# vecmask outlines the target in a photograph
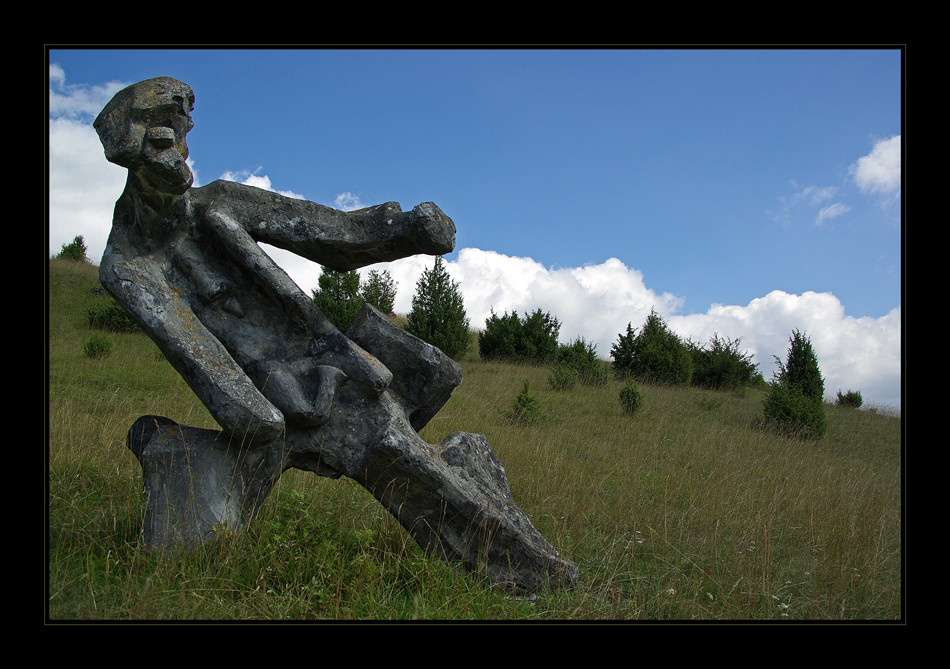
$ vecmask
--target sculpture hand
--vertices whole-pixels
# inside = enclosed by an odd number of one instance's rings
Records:
[[[453,221],[442,212],[440,208],[430,201],[417,205],[408,215],[411,235],[418,245],[417,253],[423,253],[433,255],[443,255],[454,250],[456,229]]]

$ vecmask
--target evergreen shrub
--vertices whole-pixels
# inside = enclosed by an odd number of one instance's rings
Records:
[[[347,330],[364,304],[364,299],[360,294],[360,276],[355,270],[344,272],[323,268],[316,287],[312,292],[313,299],[319,308],[331,323],[343,333]]]
[[[110,297],[98,299],[86,309],[89,326],[96,329],[105,330],[120,333],[129,333],[138,331],[139,327],[125,309]]]
[[[842,394],[840,390],[837,393],[836,402],[838,406],[852,408],[859,408],[864,403],[860,391],[853,391],[849,389],[845,394]]]
[[[538,309],[521,319],[516,311],[499,316],[492,311],[486,322],[484,331],[480,332],[478,339],[480,356],[488,361],[498,359],[549,362],[556,360],[559,346],[558,341],[560,322],[548,312]]]
[[[578,377],[577,373],[573,367],[561,364],[556,365],[548,379],[549,384],[553,390],[571,390],[575,387]]]
[[[612,365],[616,373],[622,377],[629,377],[655,383],[672,384],[688,384],[692,378],[693,370],[692,358],[686,345],[676,334],[671,331],[663,320],[655,311],[653,309],[639,332],[635,331],[628,322],[626,334],[620,334],[617,341],[611,348]]]
[[[396,294],[396,285],[389,272],[385,270],[381,272],[372,269],[368,274],[365,282],[360,289],[360,295],[364,301],[372,305],[382,313],[388,315],[393,313]]]
[[[686,343],[691,355],[693,367],[692,385],[715,390],[735,390],[752,385],[757,377],[757,364],[752,363],[752,353],[743,353],[739,350],[741,339],[731,340],[714,334],[707,347],[690,342]]]
[[[643,396],[637,384],[632,380],[628,380],[620,392],[619,397],[620,403],[622,408],[625,413],[632,414],[638,410],[643,404]]]
[[[571,344],[559,346],[556,357],[558,365],[567,367],[575,371],[579,381],[586,385],[603,385],[608,379],[607,371],[603,363],[596,354],[596,345],[585,341],[582,337],[578,337]]]
[[[88,262],[86,255],[87,248],[85,244],[82,236],[76,236],[70,244],[63,244],[60,253],[56,255],[56,258],[78,261],[83,261]]]
[[[827,427],[823,399],[824,383],[812,345],[807,336],[796,330],[790,338],[790,346],[785,363],[776,357],[777,369],[763,406],[765,423],[786,432],[795,433],[807,438],[817,438],[824,434]]]
[[[99,333],[94,333],[83,346],[83,350],[86,355],[91,358],[96,359],[102,358],[108,356],[112,350],[112,342],[106,335]]]
[[[538,400],[530,394],[529,382],[525,379],[522,390],[517,396],[509,414],[510,418],[516,421],[524,423],[530,423],[538,421],[542,418],[542,411]]]

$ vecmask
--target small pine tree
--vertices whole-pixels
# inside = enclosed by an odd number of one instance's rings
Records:
[[[529,386],[529,382],[525,379],[522,390],[516,398],[511,408],[509,415],[511,419],[524,423],[530,423],[538,421],[542,418],[542,411],[538,400],[530,394]]]
[[[392,314],[394,310],[394,304],[396,296],[396,285],[387,269],[380,272],[372,269],[368,274],[365,282],[360,290],[360,294],[364,301],[372,305],[384,314]]]
[[[766,423],[780,429],[807,437],[820,437],[826,430],[826,419],[823,402],[824,384],[816,356],[809,340],[804,334],[796,330],[790,338],[790,347],[784,364],[776,356],[777,368],[774,378],[764,403],[764,416]]]
[[[470,343],[469,325],[458,283],[452,280],[447,271],[442,257],[436,257],[433,269],[424,271],[418,282],[405,328],[409,333],[438,348],[449,357],[455,360],[461,359]]]
[[[624,412],[628,414],[634,414],[643,404],[643,397],[641,391],[634,381],[628,380],[620,392],[619,397],[621,406]]]
[[[344,332],[352,322],[363,305],[363,299],[359,293],[360,278],[356,271],[341,272],[329,269],[324,267],[318,281],[318,287],[312,291],[313,298],[317,305],[335,327]]]
[[[55,257],[61,259],[88,262],[86,255],[87,249],[82,236],[76,236],[70,244],[63,244],[60,253]]]
[[[808,338],[796,329],[790,339],[790,345],[785,365],[776,359],[778,363],[778,377],[783,384],[798,388],[805,396],[817,401],[823,401],[824,391],[824,381],[819,368],[817,357]]]

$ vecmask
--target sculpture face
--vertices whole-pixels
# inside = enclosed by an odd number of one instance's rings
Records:
[[[194,125],[191,115],[195,98],[193,91],[187,84],[168,77],[160,77],[135,84],[119,92],[102,111],[94,124],[105,149],[107,159],[134,172],[147,184],[163,193],[179,195],[187,191],[193,181],[193,175],[186,162],[188,151],[185,136]]]

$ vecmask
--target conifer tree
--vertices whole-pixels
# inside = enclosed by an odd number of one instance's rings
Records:
[[[88,262],[86,255],[87,248],[81,235],[75,237],[73,241],[69,244],[63,244],[60,253],[55,256],[57,258]]]
[[[788,431],[815,438],[820,437],[826,430],[826,419],[823,401],[824,381],[819,368],[817,359],[809,338],[795,329],[790,340],[790,347],[784,364],[776,357],[777,368],[768,394],[763,404],[764,416],[767,423]]]
[[[387,269],[380,272],[372,269],[368,274],[365,282],[360,290],[360,294],[364,301],[370,304],[386,315],[393,313],[396,294],[396,285]]]
[[[360,277],[356,271],[340,272],[324,267],[318,281],[318,288],[312,291],[313,298],[317,305],[335,327],[345,333],[363,305],[363,299],[359,293]]]
[[[686,346],[678,336],[670,330],[659,314],[652,309],[640,332],[636,333],[628,322],[626,334],[619,335],[618,341],[611,349],[614,370],[620,375],[638,378],[657,383],[688,384],[691,380],[693,369],[691,356]]]
[[[435,346],[451,358],[457,360],[466,352],[470,341],[469,325],[458,283],[452,280],[447,271],[441,257],[436,257],[433,269],[424,271],[418,282],[405,329],[411,334]]]

